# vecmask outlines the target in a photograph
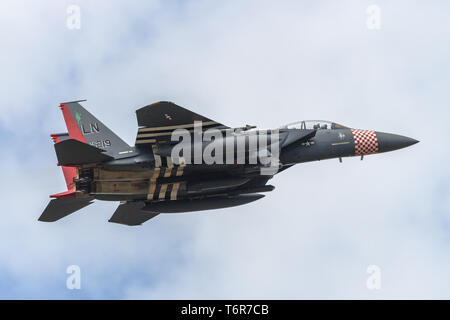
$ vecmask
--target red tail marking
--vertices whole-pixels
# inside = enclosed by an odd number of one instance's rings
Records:
[[[61,109],[65,120],[69,135],[71,139],[75,139],[81,142],[87,143],[87,142],[76,122],[72,115],[71,115],[70,111],[65,103],[61,103],[60,106]]]
[[[55,198],[59,199],[64,198],[68,199],[69,198],[75,198],[75,190],[69,190],[67,191],[51,195],[50,196],[51,198]]]
[[[66,192],[74,192],[75,190],[75,186],[73,180],[76,176],[77,175],[76,168],[74,167],[62,166],[62,170],[64,175],[65,180],[68,191]],[[60,142],[60,137],[56,134],[51,134],[51,136],[55,144],[59,142]],[[49,197],[54,197],[59,198],[56,196],[61,194],[55,194],[57,195],[52,195]]]
[[[58,134],[51,134],[51,137],[54,143],[56,144],[56,143],[60,142],[60,140]]]

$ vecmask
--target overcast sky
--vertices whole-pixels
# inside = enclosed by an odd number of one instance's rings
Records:
[[[0,134],[2,149],[0,195],[2,202],[0,229],[0,298],[152,298],[358,298],[450,298],[450,185],[449,164],[450,2],[441,1],[75,1],[0,1],[0,41]],[[36,221],[49,201],[48,195],[66,190],[61,170],[57,166],[50,133],[67,131],[58,103],[85,98],[84,106],[125,140],[133,145],[137,128],[134,110],[158,100],[168,100],[230,126],[256,125],[261,128],[272,128],[301,119],[328,119],[352,127],[402,134],[420,140],[419,144],[395,152],[359,158],[346,158],[341,165],[337,159],[298,165],[276,176],[269,182],[277,187],[263,199],[242,207],[203,212],[159,216],[140,227],[128,227],[107,222],[118,203],[98,202],[53,224]],[[81,269],[81,290],[66,289],[67,266],[78,265]],[[377,265],[381,271],[381,289],[369,290],[366,285],[368,265]],[[366,8],[375,3],[381,10],[380,30],[368,29]],[[81,29],[67,28],[67,7],[74,4],[81,9]]]

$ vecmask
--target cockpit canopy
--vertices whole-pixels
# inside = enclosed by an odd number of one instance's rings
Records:
[[[348,129],[348,127],[333,122],[321,120],[303,120],[305,121],[301,121],[288,124],[280,128],[281,129],[302,129],[319,130]]]

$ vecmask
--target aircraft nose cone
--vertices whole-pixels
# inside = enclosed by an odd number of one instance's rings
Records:
[[[379,152],[386,152],[395,150],[403,148],[410,146],[419,142],[419,141],[408,137],[395,134],[386,133],[380,132],[376,132],[378,142],[378,146]]]

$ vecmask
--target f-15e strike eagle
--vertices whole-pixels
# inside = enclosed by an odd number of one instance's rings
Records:
[[[298,163],[327,159],[366,155],[390,151],[409,146],[419,141],[404,136],[367,130],[353,129],[333,122],[316,120],[295,122],[275,130],[258,130],[252,126],[232,128],[181,107],[171,102],[160,101],[136,110],[138,130],[135,146],[130,146],[79,104],[83,101],[60,103],[68,133],[51,134],[59,165],[63,171],[68,190],[51,196],[51,200],[38,220],[49,222],[56,221],[92,203],[94,199],[121,202],[109,221],[131,226],[139,225],[161,213],[174,213],[215,209],[244,205],[264,197],[262,193],[272,191],[274,186],[266,184],[274,175]]]

